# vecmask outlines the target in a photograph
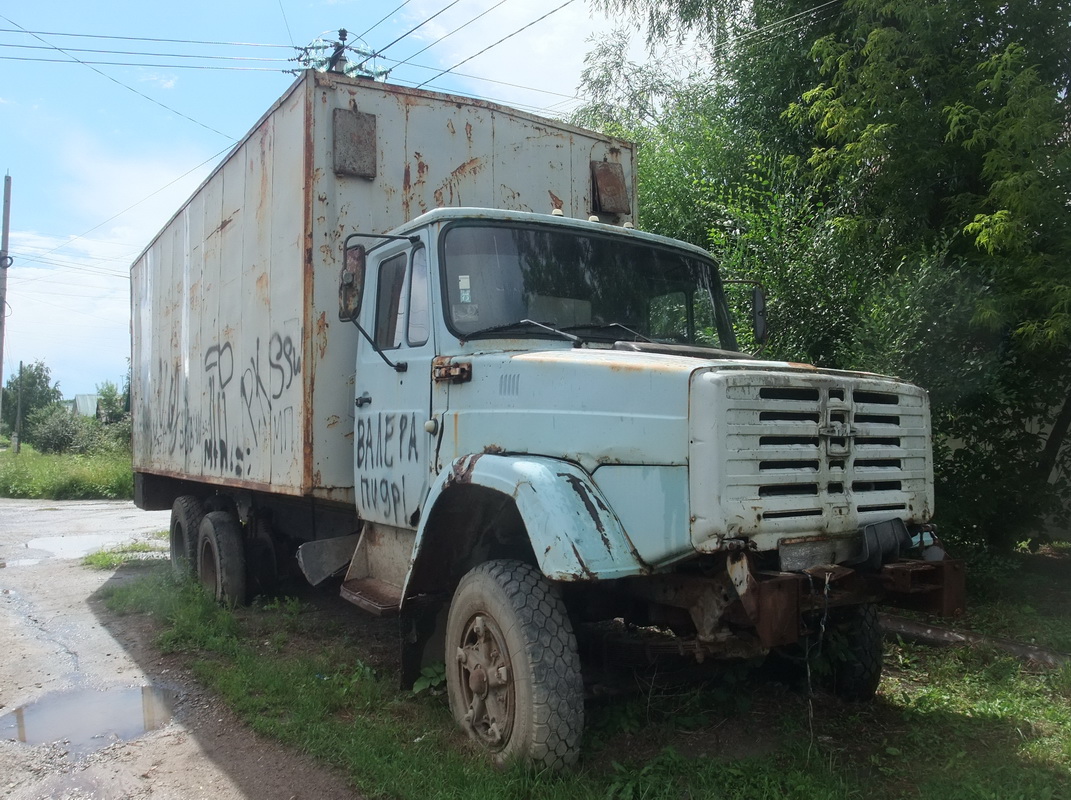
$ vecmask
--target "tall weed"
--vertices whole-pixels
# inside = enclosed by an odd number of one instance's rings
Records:
[[[125,452],[111,452],[88,455],[44,455],[24,446],[20,455],[9,450],[0,452],[0,496],[14,498],[66,500],[105,499],[131,499],[133,495],[133,476],[130,455]]]

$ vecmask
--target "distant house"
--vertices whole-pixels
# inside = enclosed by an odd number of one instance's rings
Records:
[[[98,404],[101,396],[95,394],[82,394],[74,396],[72,413],[82,416],[97,418]]]

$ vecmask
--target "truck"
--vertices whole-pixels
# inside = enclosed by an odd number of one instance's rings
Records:
[[[955,615],[963,605],[963,565],[943,552],[933,529],[933,465],[927,392],[895,378],[764,359],[740,350],[718,266],[702,248],[637,230],[635,148],[631,143],[491,103],[326,72],[305,71],[243,138],[143,251],[131,268],[133,460],[137,506],[171,510],[171,561],[223,603],[240,604],[294,575],[332,586],[367,613],[399,618],[401,683],[408,686],[428,665],[443,664],[448,701],[459,726],[497,762],[518,758],[555,770],[577,760],[587,696],[610,668],[670,659],[699,663],[772,656],[802,663],[833,635],[840,655],[822,675],[828,690],[852,701],[874,696],[882,669],[876,603]],[[756,292],[753,323],[762,323],[763,297]]]

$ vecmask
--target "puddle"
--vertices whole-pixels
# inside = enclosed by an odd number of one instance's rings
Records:
[[[164,726],[171,720],[176,693],[152,685],[133,688],[102,690],[78,690],[52,693],[0,717],[0,739],[11,739],[30,744],[39,744],[61,741],[68,742],[70,752],[77,755],[89,753],[107,746],[118,740],[128,740]]]
[[[78,559],[97,551],[130,543],[132,541],[130,535],[125,533],[110,533],[106,534],[83,534],[77,535],[36,538],[28,541],[24,546],[31,550],[44,551],[51,556],[66,559]]]

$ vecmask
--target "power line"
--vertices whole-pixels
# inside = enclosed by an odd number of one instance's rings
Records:
[[[282,0],[278,0],[278,4],[281,15],[289,38],[292,46],[293,46],[293,36],[290,29],[285,11]]]
[[[397,63],[396,67],[410,63],[412,59],[466,27],[474,23],[484,16],[497,8],[508,0],[499,0],[499,2],[469,20],[460,26],[445,34],[410,56],[406,59]]]
[[[76,63],[86,66],[102,66],[147,67],[165,69],[193,69],[223,71],[263,72],[282,73],[290,70],[264,67],[247,67],[180,64],[164,64],[110,61],[90,61],[78,59],[73,60],[51,59],[30,57],[0,56],[0,60],[45,63],[72,64]],[[131,90],[154,103],[220,135],[229,138],[234,138],[214,129],[132,89]],[[126,88],[131,89],[118,81],[115,81]],[[111,80],[110,76],[100,73]]]
[[[379,20],[373,25],[355,38],[362,39],[373,30],[407,5],[412,0],[404,0],[403,2]]]
[[[374,53],[374,57],[379,57],[388,49],[417,30],[430,22],[457,4],[461,0],[453,0],[449,4],[434,14],[401,35],[382,48],[380,48]]]
[[[128,55],[146,57],[152,57],[219,60],[267,62],[274,63],[290,63],[292,59],[216,55],[196,54],[168,53],[80,48],[65,48],[64,53],[89,53],[109,55]],[[11,48],[41,50],[53,50],[55,47],[44,45],[32,45],[5,43],[0,43],[0,48]]]
[[[110,76],[93,66],[67,53],[61,48],[52,44],[36,34],[30,34],[40,41],[78,62],[83,64],[93,71],[112,82],[155,104],[212,132],[234,141],[234,138],[164,104],[128,85]],[[0,18],[17,27],[22,28],[6,16],[0,15]]]
[[[21,27],[15,28],[0,28],[0,33],[23,33],[40,36],[55,36],[113,40],[136,41],[159,43],[194,44],[201,45],[222,46],[259,47],[293,49],[292,46],[278,44],[237,42],[228,42],[161,38],[139,37],[62,32],[30,31]],[[12,22],[8,20],[12,24],[18,24]]]
[[[574,2],[574,0],[566,0],[562,4],[510,34],[489,45],[478,52],[447,69],[440,72],[436,75],[420,84],[415,88],[420,88],[441,76],[450,72],[500,44],[517,35],[553,14]]]
[[[232,146],[228,146],[211,156],[181,175],[131,205],[94,226],[83,233],[72,238],[66,242],[39,255],[48,255],[67,246],[73,241],[83,238],[88,234],[135,208],[207,164],[226,153]]]

